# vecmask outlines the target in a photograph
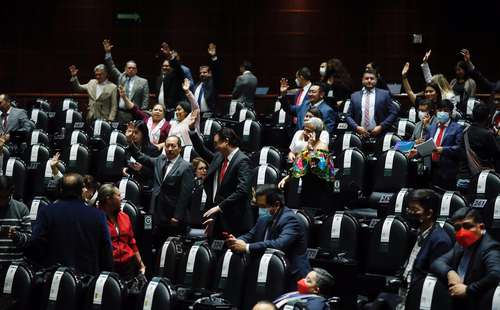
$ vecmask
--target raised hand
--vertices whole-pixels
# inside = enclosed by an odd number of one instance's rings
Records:
[[[186,78],[183,80],[182,87],[185,93],[188,93],[190,87],[190,83],[189,79]]]
[[[216,45],[213,43],[209,43],[208,50],[208,52],[211,57],[215,57],[216,55]]]
[[[190,130],[194,130],[195,128],[197,119],[200,112],[200,110],[198,109],[194,109],[190,114],[188,125]]]
[[[52,169],[57,168],[57,164],[59,163],[60,153],[58,152],[56,152],[52,158],[50,160],[50,166]]]
[[[166,42],[163,42],[160,49],[163,54],[164,54],[167,59],[170,59],[172,55],[172,52],[169,46]]]
[[[126,138],[129,143],[133,142],[133,136],[135,131],[135,127],[133,123],[131,122],[130,121],[127,125],[127,128],[125,134]]]
[[[408,62],[406,62],[403,68],[402,72],[402,76],[405,77],[406,77],[409,71],[410,65],[410,63]]]
[[[285,78],[281,78],[280,83],[280,93],[283,95],[285,95],[289,87],[288,80]]]
[[[111,43],[109,39],[105,39],[105,41],[104,39],[102,43],[103,45],[104,51],[107,53],[111,53],[111,51],[113,47],[113,45],[111,45]]]
[[[423,62],[426,63],[430,57],[431,55],[431,50],[430,50],[427,52],[426,53],[423,58]]]
[[[126,93],[123,85],[119,85],[121,86],[118,86],[118,89],[120,97],[124,98],[126,97]]]
[[[75,65],[71,65],[68,69],[69,69],[71,76],[73,77],[77,76],[79,70],[77,69]]]
[[[462,49],[461,52],[462,56],[463,55],[465,63],[466,62],[470,62],[471,57],[470,53],[468,49]]]

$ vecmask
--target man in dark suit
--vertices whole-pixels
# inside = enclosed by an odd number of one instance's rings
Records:
[[[453,190],[456,188],[458,168],[457,161],[463,157],[463,149],[461,148],[463,136],[463,127],[459,124],[451,120],[450,116],[453,109],[453,103],[448,100],[443,100],[436,104],[436,113],[437,123],[429,126],[425,136],[425,140],[433,139],[436,146],[436,148],[432,154],[432,181],[433,185],[438,186],[447,190]]]
[[[0,133],[5,140],[4,143],[8,143],[10,139],[10,134],[15,131],[19,131],[24,132],[27,134],[33,129],[33,125],[28,119],[26,111],[22,109],[16,108],[11,106],[11,102],[10,97],[6,94],[0,94]]]
[[[211,112],[215,112],[218,92],[220,86],[218,82],[220,78],[219,74],[220,70],[220,58],[216,54],[216,46],[212,42],[209,46],[208,50],[210,57],[209,65],[204,65],[200,66],[199,71],[199,76],[200,80],[194,88],[194,95],[195,99],[200,107],[202,113]]]
[[[288,84],[286,80],[282,80],[281,83],[280,90],[282,95],[279,99],[282,106],[285,110],[290,112],[297,117],[297,123],[296,130],[301,130],[303,127],[305,115],[310,108],[317,108],[321,112],[322,118],[328,132],[331,134],[335,128],[336,112],[328,105],[324,99],[325,93],[325,86],[322,84],[313,84],[309,89],[307,96],[307,101],[306,101],[300,105],[292,105],[287,103],[285,94],[288,88]]]
[[[308,96],[309,90],[312,86],[311,79],[311,73],[310,69],[306,67],[301,67],[296,73],[295,83],[297,87],[291,103],[288,103],[287,96],[289,85],[287,79],[283,78],[280,81],[280,95],[278,98],[283,108],[293,112],[293,114],[298,115],[297,110],[307,103],[309,99]],[[303,126],[303,118],[296,116],[292,120],[295,125],[295,130],[301,130]]]
[[[182,147],[180,138],[176,136],[171,136],[166,139],[164,147],[164,153],[156,158],[150,157],[140,152],[132,141],[132,135],[133,131],[132,127],[125,132],[129,143],[130,153],[139,163],[154,170],[153,189],[150,207],[150,211],[153,215],[153,220],[154,228],[153,233],[155,246],[160,247],[168,236],[176,235],[185,233],[190,220],[189,216],[190,212],[191,195],[194,185],[194,179],[191,164],[185,161],[180,155]]]
[[[275,185],[264,185],[258,188],[255,196],[257,206],[263,211],[256,224],[249,232],[237,239],[233,235],[229,235],[226,241],[227,246],[234,252],[238,253],[261,254],[268,248],[276,249],[284,252],[291,265],[291,274],[295,281],[305,278],[308,273],[311,269],[306,253],[307,248],[306,229],[296,214],[290,209],[284,206],[284,199],[283,195]]]
[[[109,40],[103,40],[103,46],[105,53],[105,62],[108,68],[111,77],[115,83],[123,88],[128,98],[136,105],[142,109],[145,110],[149,109],[149,86],[147,80],[137,75],[137,65],[134,60],[130,60],[126,63],[124,72],[120,72],[117,68],[113,60],[111,52],[113,46]],[[118,107],[117,120],[124,123],[128,123],[134,119],[133,114],[126,108],[126,104],[122,98],[119,99]]]
[[[102,271],[112,271],[113,261],[111,242],[105,215],[101,210],[87,206],[82,200],[83,180],[81,175],[72,173],[64,175],[61,181],[61,196],[59,201],[40,209],[33,227],[32,241],[26,253],[44,266],[52,266],[56,264],[61,264],[68,267],[72,267],[81,272],[92,275],[97,275]]]
[[[245,60],[240,66],[240,71],[241,75],[238,76],[235,82],[235,85],[232,92],[232,98],[240,102],[243,102],[245,106],[249,108],[253,108],[254,102],[255,93],[258,81],[254,74],[251,72],[252,66],[250,62]]]
[[[454,224],[456,232],[456,244],[450,251],[436,260],[431,266],[431,271],[439,276],[441,280],[445,281],[448,285],[451,296],[455,298],[455,309],[479,309],[478,304],[481,297],[488,291],[495,288],[500,280],[500,244],[496,241],[485,231],[485,227],[479,210],[465,207],[456,211],[451,220]]]
[[[237,236],[241,235],[249,231],[254,223],[250,205],[251,183],[251,175],[250,160],[239,148],[239,138],[233,130],[228,128],[222,128],[214,137],[214,144],[217,152],[213,153],[204,146],[200,136],[196,133],[195,128],[196,115],[192,115],[189,127],[190,129],[189,134],[195,150],[205,160],[210,163],[204,183],[204,186],[207,197],[206,206],[207,211],[203,215],[205,222],[208,226],[208,232],[213,227],[214,230],[212,235],[216,238],[222,238],[222,232],[227,232]]]
[[[393,103],[389,92],[375,87],[377,82],[377,78],[376,73],[370,70],[366,70],[363,75],[362,81],[363,89],[352,94],[348,111],[347,121],[351,129],[355,131],[363,137],[376,137],[389,129],[397,119],[398,113],[398,107]]]
[[[175,109],[178,101],[185,100],[184,90],[183,92],[182,86],[185,76],[184,72],[181,67],[179,62],[176,58],[176,53],[170,49],[167,43],[162,43],[161,51],[164,55],[166,59],[163,61],[161,69],[161,75],[156,78],[156,93],[158,102],[166,107],[166,112],[173,112]]]

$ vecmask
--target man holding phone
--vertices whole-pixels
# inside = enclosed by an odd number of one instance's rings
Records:
[[[20,260],[23,255],[23,249],[30,239],[31,237],[31,221],[29,215],[29,211],[26,205],[12,198],[14,187],[10,178],[6,176],[0,176],[0,267],[2,271],[9,266],[12,261]]]

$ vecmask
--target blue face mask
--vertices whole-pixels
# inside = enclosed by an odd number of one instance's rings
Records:
[[[269,211],[269,209],[265,208],[259,208],[259,218],[266,218],[264,219],[272,218],[272,216]]]
[[[436,114],[436,115],[438,122],[442,123],[443,124],[447,122],[450,118],[450,116],[448,112],[440,111],[439,110]]]

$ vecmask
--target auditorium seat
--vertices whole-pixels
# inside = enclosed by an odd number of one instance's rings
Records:
[[[62,153],[62,160],[65,164],[66,168],[66,172],[74,172],[78,173],[82,175],[89,173],[89,151],[87,147],[83,145],[79,144],[75,144],[65,148]]]
[[[231,100],[225,104],[224,113],[227,116],[225,117],[231,118],[236,114],[238,114],[240,110],[244,108],[244,104],[243,103],[233,99],[234,100]]]
[[[29,205],[30,214],[29,212],[30,219],[32,224],[36,221],[38,213],[40,209],[40,208],[44,208],[48,206],[51,202],[45,197],[41,196],[35,196]]]
[[[110,134],[110,139],[109,137],[108,145],[119,145],[123,147],[129,146],[128,145],[128,144],[125,134],[118,130],[113,130]],[[146,139],[148,138],[146,137],[145,137]]]
[[[467,206],[467,202],[463,196],[460,193],[451,191],[446,191],[441,197],[439,205],[439,209],[438,218],[443,219],[448,219],[459,209]]]
[[[472,193],[470,201],[470,206],[479,209],[485,222],[486,229],[491,229],[491,232],[495,239],[500,240],[500,225],[497,223],[500,218],[500,208],[496,210],[495,205],[497,197],[500,192],[500,175],[492,170],[485,170],[478,174],[471,180],[470,187]],[[498,212],[496,215],[494,211]]]
[[[44,296],[48,296],[47,305],[46,310],[58,310],[77,309],[79,306],[81,301],[82,285],[81,281],[72,270],[66,267],[59,267],[51,276],[50,280],[45,287],[45,291]]]
[[[380,218],[384,218],[389,215],[395,215],[400,216],[406,219],[407,218],[408,198],[409,192],[413,189],[409,188],[401,188],[398,192],[393,195],[392,196],[388,204],[382,204],[378,211],[378,215]]]
[[[55,127],[55,132],[60,132],[64,127],[66,132],[71,132],[75,129],[83,128],[83,117],[81,113],[76,110],[72,109],[65,110],[56,112]]]
[[[69,109],[78,110],[78,101],[72,98],[64,98],[61,105],[61,110],[64,111],[68,110]]]
[[[123,212],[128,215],[129,218],[133,228],[134,234],[137,234],[139,221],[138,221],[140,214],[140,212],[138,208],[135,204],[130,201],[122,199],[120,207]]]
[[[258,301],[265,300],[272,301],[289,290],[288,273],[288,264],[285,259],[284,253],[274,249],[267,249],[264,254],[252,258],[247,269],[247,275],[244,286],[244,293],[241,309],[251,309]]]
[[[186,161],[188,162],[192,162],[193,159],[199,156],[197,152],[194,149],[192,145],[185,145],[182,149],[181,153],[181,157]]]
[[[265,164],[257,167],[252,170],[252,186],[256,188],[260,185],[269,184],[277,184],[279,181],[279,172],[274,166]]]
[[[489,290],[482,294],[481,298],[480,296],[480,301],[478,305],[478,309],[488,309],[495,310],[499,309],[500,305],[500,283],[494,288]]]
[[[31,111],[30,115],[30,119],[34,124],[34,128],[43,130],[44,131],[48,131],[49,127],[49,118],[47,113],[43,110],[36,108]]]
[[[173,285],[180,283],[178,282],[182,280],[181,276],[182,272],[181,265],[181,261],[186,254],[186,250],[184,248],[183,243],[180,237],[168,237],[167,239],[157,253],[156,258],[155,272],[154,273],[156,276],[169,278]]]
[[[341,257],[350,260],[357,260],[358,250],[358,240],[359,224],[355,217],[342,211],[336,211],[334,215],[325,219],[321,225],[319,239],[319,246],[320,252],[318,257],[332,259],[337,257]]]
[[[87,134],[82,130],[76,129],[66,135],[66,141],[67,145],[80,144],[84,145],[88,145],[88,139]]]
[[[243,108],[233,115],[232,119],[235,121],[239,122],[243,122],[246,120],[256,120],[256,116],[254,111],[250,109],[244,108]]]
[[[366,159],[363,153],[358,148],[349,148],[337,154],[335,167],[339,169],[336,175],[336,179],[334,182],[333,191],[336,198],[341,206],[355,207],[355,201],[363,195],[366,171]],[[345,133],[343,137],[347,137]]]
[[[220,297],[226,299],[237,308],[241,304],[243,296],[246,292],[243,291],[243,286],[246,275],[246,270],[248,262],[248,259],[246,255],[233,253],[231,250],[227,249],[219,259],[215,275],[215,283],[214,290],[220,293]]]
[[[222,125],[217,120],[208,118],[210,119],[205,120],[205,121],[202,127],[200,128],[203,128],[202,134],[203,132],[203,142],[205,146],[209,149],[213,151],[214,149],[214,137],[217,132],[222,128]]]
[[[415,127],[415,123],[407,119],[399,119],[394,125],[393,127],[396,134],[404,140],[409,140],[411,137],[414,131]]]
[[[38,144],[29,146],[25,151],[23,158],[26,164],[27,172],[26,170],[28,180],[32,180],[25,187],[24,198],[27,200],[31,200],[32,197],[36,195],[40,195],[44,193],[46,184],[45,183],[45,176],[47,163],[50,158],[50,150],[46,146]]]
[[[14,186],[13,198],[19,200],[24,201],[25,188],[27,177],[27,167],[24,161],[19,158],[14,157],[10,157],[7,161],[4,161],[3,175],[7,176],[12,178]]]
[[[394,133],[390,132],[388,132],[378,137],[374,145],[374,150],[373,154],[377,157],[384,152],[394,147],[401,139],[399,136]]]
[[[50,112],[51,110],[51,104],[47,99],[41,98],[37,98],[34,103],[33,106],[34,109],[39,109],[45,112]]]
[[[34,274],[30,267],[23,263],[19,262],[14,262],[5,270],[1,276],[3,287],[1,297],[3,305],[1,305],[7,309],[28,310],[34,305],[32,296],[34,295],[33,289],[34,285]]]
[[[276,148],[283,151],[288,151],[289,143],[290,143],[289,130],[288,131],[291,121],[291,115],[284,110],[280,109],[274,112],[271,117],[271,123],[263,126],[262,139],[262,143],[265,145],[271,145]]]
[[[91,146],[94,148],[103,148],[109,141],[112,130],[111,125],[106,121],[99,119],[94,121],[90,127],[89,136],[90,134]]]
[[[122,178],[118,183],[117,181],[117,186],[119,189],[121,197],[122,200],[126,200],[132,203],[136,206],[140,206],[141,202],[141,188],[138,182],[134,179],[130,177],[122,177]]]
[[[251,120],[246,120],[243,122],[238,124],[236,132],[241,139],[241,143],[240,148],[245,152],[249,153],[257,151],[261,148],[261,126],[258,122]]]
[[[175,293],[170,283],[169,279],[165,278],[158,277],[154,277],[143,290],[141,294],[140,303],[140,309],[147,310],[166,310],[175,309],[173,302]]]
[[[282,159],[281,154],[279,150],[272,146],[265,146],[258,151],[253,153],[251,157],[253,167],[257,167],[264,164],[271,165],[279,171],[281,170],[282,163]]]
[[[104,271],[99,274],[100,275],[93,278],[89,285],[85,303],[87,308],[85,309],[100,310],[114,310],[129,309],[127,303],[127,290],[117,274]]]
[[[361,150],[362,150],[362,146],[363,144],[361,139],[356,133],[349,131],[347,131],[343,133],[338,135],[335,139],[332,148],[331,148],[333,155],[338,156],[345,150],[349,148],[357,148]]]
[[[97,165],[98,167],[97,173],[97,177],[100,181],[105,182],[115,182],[121,179],[123,175],[122,169],[127,165],[126,152],[122,146],[118,145],[110,145],[99,152]]]
[[[48,134],[44,131],[40,129],[34,129],[28,137],[28,145],[40,144],[47,145],[47,146],[50,145],[50,142]]]
[[[407,297],[405,309],[412,310],[428,309],[429,310],[449,310],[453,309],[452,304],[452,299],[448,292],[448,286],[434,276],[429,274],[423,279],[419,281],[409,289]]]

